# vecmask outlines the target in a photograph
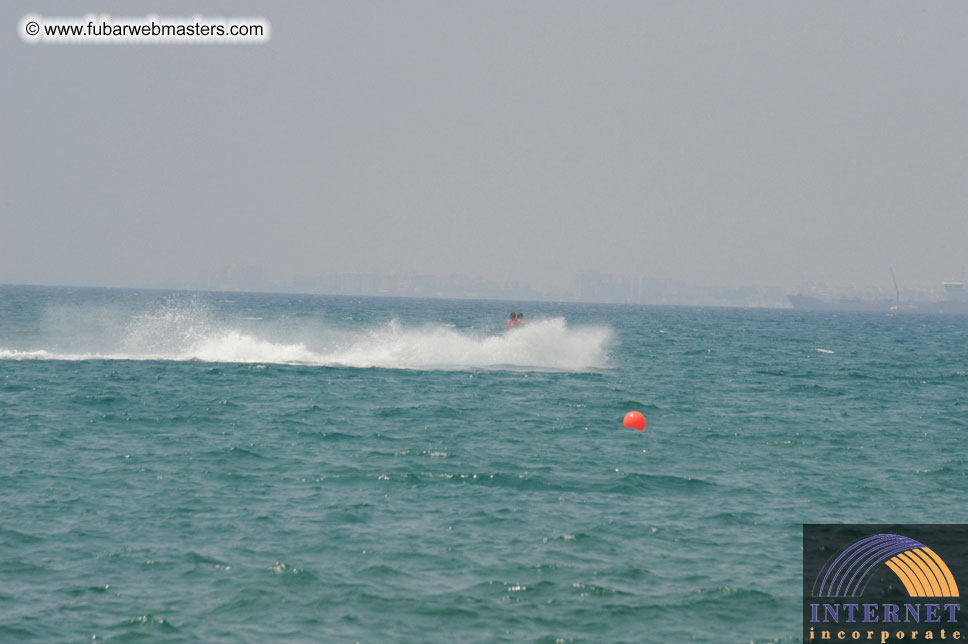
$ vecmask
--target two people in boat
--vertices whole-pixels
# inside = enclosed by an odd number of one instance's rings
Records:
[[[525,325],[523,313],[519,313],[511,312],[508,319],[506,323],[506,330],[509,331],[515,328],[522,327]]]

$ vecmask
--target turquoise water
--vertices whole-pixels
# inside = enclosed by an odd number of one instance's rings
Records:
[[[557,304],[12,287],[0,288],[0,641],[233,642],[726,642],[800,641],[801,524],[813,522],[968,522],[964,433],[968,424],[968,318],[961,317]],[[622,427],[622,416],[635,408],[649,419],[644,433]],[[510,334],[503,333],[508,311],[521,309],[529,324]]]

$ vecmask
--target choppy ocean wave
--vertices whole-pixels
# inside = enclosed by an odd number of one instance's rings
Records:
[[[0,641],[411,642],[794,642],[799,640],[803,523],[954,523],[968,521],[961,499],[968,493],[963,443],[967,354],[963,318],[926,319],[916,326],[892,316],[801,316],[794,312],[346,298],[247,294],[201,295],[0,287]],[[506,308],[527,311],[528,327],[505,335]],[[622,416],[634,408],[649,417],[645,432],[624,428]]]

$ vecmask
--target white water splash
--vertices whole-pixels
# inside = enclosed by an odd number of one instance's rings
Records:
[[[610,329],[603,327],[570,328],[562,317],[530,322],[529,326],[496,336],[481,336],[444,326],[427,326],[409,329],[394,322],[367,332],[347,348],[324,356],[322,363],[347,366],[422,369],[510,367],[539,368],[571,371],[607,366],[607,344],[611,336]]]
[[[324,328],[298,331],[274,328],[270,322],[258,330],[214,321],[204,306],[192,305],[168,308],[135,317],[130,321],[117,351],[99,352],[61,352],[54,350],[11,350],[0,347],[0,359],[88,360],[93,359],[198,361],[224,363],[295,364],[368,368],[448,370],[501,368],[576,371],[607,366],[612,329],[602,326],[570,327],[563,318],[531,320],[526,327],[497,335],[486,335],[457,328],[446,322],[408,327],[395,320],[380,325],[355,329]]]

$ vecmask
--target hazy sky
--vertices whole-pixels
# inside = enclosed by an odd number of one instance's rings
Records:
[[[0,213],[0,283],[140,285],[193,280],[234,264],[262,264],[275,280],[337,272],[463,275],[495,280],[516,278],[543,288],[570,284],[584,270],[718,286],[750,284],[796,287],[806,281],[890,287],[890,265],[903,285],[930,287],[961,276],[968,249],[968,2],[696,2],[438,1],[260,3],[14,2],[0,6]],[[245,46],[28,45],[18,37],[18,20],[27,13],[76,16],[101,12],[121,16],[161,15],[264,16],[273,26],[269,44]]]

